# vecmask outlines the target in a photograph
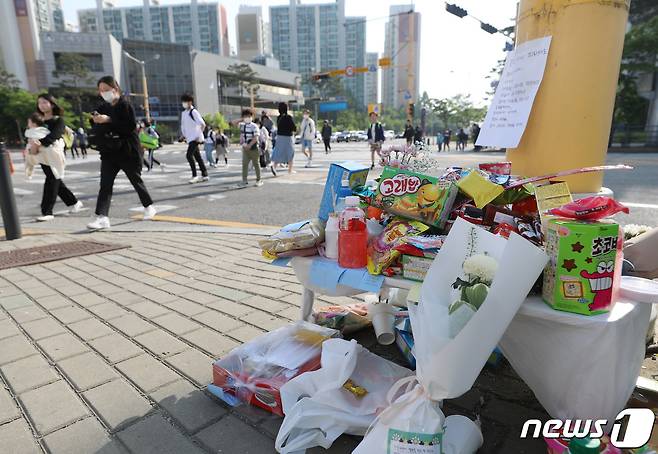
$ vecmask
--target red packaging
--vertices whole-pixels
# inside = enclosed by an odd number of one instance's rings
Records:
[[[282,386],[293,378],[306,372],[319,369],[321,365],[322,342],[327,339],[340,336],[340,331],[301,321],[265,334],[238,347],[225,357],[213,363],[213,384],[221,388],[226,393],[235,396],[242,401],[269,411],[280,416],[284,415],[281,401],[280,390]]]
[[[512,168],[512,162],[498,162],[496,163],[483,163],[479,164],[479,169],[482,170],[501,175],[510,175]]]
[[[558,216],[564,218],[588,221],[593,221],[612,216],[619,212],[629,213],[629,209],[615,200],[611,198],[603,196],[594,196],[577,200],[566,204],[558,208],[555,208],[548,211],[550,215]]]

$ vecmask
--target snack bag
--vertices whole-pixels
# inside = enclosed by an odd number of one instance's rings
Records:
[[[611,198],[603,196],[593,196],[574,201],[548,211],[549,214],[565,218],[587,221],[599,220],[613,215],[619,212],[629,213],[629,209],[625,206]]]
[[[410,221],[399,218],[388,224],[384,230],[376,239],[372,241],[368,247],[368,260],[367,267],[369,272],[376,275],[381,274],[383,270],[393,263],[402,254],[394,248],[403,242],[404,238],[416,235],[430,229],[427,225],[417,221]]]
[[[492,182],[477,171],[471,171],[467,176],[462,178],[456,183],[460,190],[473,199],[477,208],[482,208],[502,194],[504,190],[503,186]]]
[[[454,183],[414,172],[390,167],[385,167],[382,173],[375,198],[371,201],[373,205],[390,213],[413,219],[441,228],[446,222],[458,191]]]
[[[574,220],[550,219],[546,236],[546,251],[550,259],[544,271],[543,290],[543,300],[555,309],[587,315],[594,315],[609,312],[614,302],[613,289],[619,281],[621,271],[618,262],[621,246],[620,230],[618,224],[614,223],[593,222],[589,223]]]
[[[265,257],[272,259],[279,257],[279,254],[296,250],[304,250],[318,246],[324,241],[324,226],[318,218],[283,226],[280,231],[266,239],[258,241]]]
[[[372,324],[368,317],[368,304],[357,303],[352,305],[342,306],[326,306],[319,309],[312,314],[317,325],[338,330],[344,335],[353,333]]]

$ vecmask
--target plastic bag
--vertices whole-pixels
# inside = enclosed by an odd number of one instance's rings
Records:
[[[322,368],[316,371],[306,373],[290,381],[281,388],[281,394],[285,417],[276,440],[276,450],[281,453],[296,453],[315,446],[330,447],[334,440],[344,433],[359,435],[364,434],[379,412],[388,406],[387,393],[392,386],[401,379],[410,376],[411,371],[395,364],[370,352],[353,340],[332,339],[325,342],[322,349]],[[353,390],[357,388],[366,391],[358,393]],[[349,380],[350,386],[344,387]]]
[[[317,218],[284,226],[280,231],[266,239],[262,240],[258,242],[266,257],[276,258],[279,253],[295,250],[305,249],[320,245],[324,240],[324,224]]]
[[[397,218],[386,226],[383,232],[368,245],[368,258],[367,267],[369,272],[376,275],[381,274],[383,270],[393,263],[402,254],[394,249],[397,245],[401,243],[405,237],[414,236],[429,229],[428,226],[418,221],[413,221]]]
[[[323,307],[314,312],[315,323],[321,326],[339,330],[343,334],[350,334],[360,330],[372,324],[368,318],[368,305],[360,303],[344,306],[329,306]]]
[[[598,220],[612,216],[619,212],[629,213],[629,209],[625,206],[611,198],[603,196],[594,196],[577,200],[566,204],[558,208],[555,208],[548,211],[549,214],[566,218],[588,221]]]
[[[279,392],[281,386],[296,376],[310,370],[316,370],[320,365],[320,355],[323,342],[332,337],[339,337],[340,333],[336,330],[325,328],[303,321],[299,321],[294,324],[277,329],[242,345],[232,351],[227,356],[213,363],[213,383],[226,393],[234,395],[240,400],[283,416]],[[225,399],[231,406],[236,402],[232,399]]]

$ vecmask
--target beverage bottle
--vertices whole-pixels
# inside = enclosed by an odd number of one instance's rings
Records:
[[[591,439],[587,437],[582,438],[575,438],[570,441],[568,453],[571,454],[596,454],[600,453],[600,448],[601,442],[597,439]]]
[[[325,231],[325,254],[328,259],[338,260],[338,249],[339,227],[339,219],[337,213],[330,213],[326,226]]]
[[[359,206],[360,200],[358,196],[350,196],[345,199],[345,208],[340,215],[339,222],[338,261],[340,266],[346,268],[361,268],[367,266],[367,250],[368,234],[366,224],[365,214]]]
[[[336,194],[337,198],[335,209],[335,213],[340,214],[345,207],[345,201],[346,197],[352,196],[353,192],[349,185],[349,180],[344,178],[341,182],[341,186]]]

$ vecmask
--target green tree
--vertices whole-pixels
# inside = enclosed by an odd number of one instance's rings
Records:
[[[8,72],[2,68],[0,68],[0,88],[8,88],[13,89],[19,87],[19,81],[14,74]]]
[[[257,73],[253,70],[249,64],[243,63],[230,65],[227,69],[232,74],[228,76],[224,76],[227,82],[227,85],[231,85],[235,86],[239,89],[240,107],[243,108],[243,96],[244,92],[253,95],[254,99],[257,99],[257,94],[259,87],[257,80]]]
[[[228,130],[229,125],[224,116],[219,112],[215,112],[217,113],[204,115],[203,118],[207,125],[211,126],[213,128],[217,129]]]
[[[467,127],[472,123],[478,122],[482,121],[486,113],[486,108],[476,107],[472,102],[469,95],[458,94],[450,98],[436,99],[431,100],[429,104],[433,111],[441,121],[442,129],[456,128],[461,127]]]
[[[80,127],[85,124],[85,118],[83,106],[83,100],[88,97],[94,96],[95,92],[87,87],[93,85],[94,81],[89,72],[87,58],[81,54],[73,53],[63,53],[56,56],[56,63],[57,69],[53,71],[52,76],[60,79],[59,86],[62,88],[56,92],[59,96],[70,100],[75,107],[75,111],[78,117]]]

